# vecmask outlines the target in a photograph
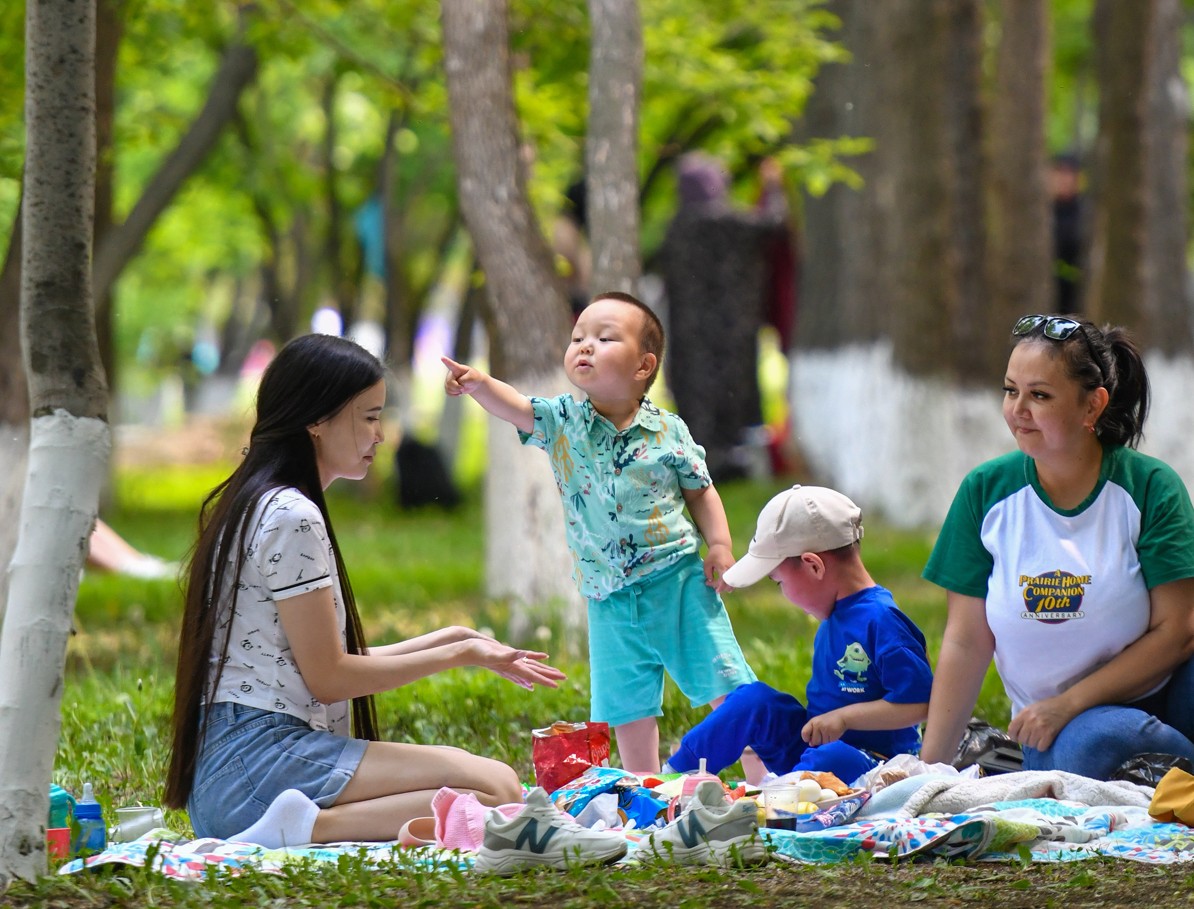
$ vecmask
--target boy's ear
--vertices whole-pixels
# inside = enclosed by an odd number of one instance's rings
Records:
[[[818,580],[824,577],[826,570],[825,562],[817,553],[803,553],[799,558],[804,565]]]
[[[639,368],[636,372],[636,378],[646,380],[654,371],[659,360],[656,355],[648,352],[643,354],[641,359]]]

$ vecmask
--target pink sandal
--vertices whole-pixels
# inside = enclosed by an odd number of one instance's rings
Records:
[[[432,817],[416,817],[405,822],[400,829],[398,836],[398,842],[400,846],[409,847],[436,846],[435,830],[436,818]]]

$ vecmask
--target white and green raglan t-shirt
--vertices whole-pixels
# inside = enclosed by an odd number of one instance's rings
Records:
[[[1125,447],[1105,447],[1100,477],[1090,496],[1074,510],[1055,509],[1039,484],[1034,460],[1017,451],[982,464],[965,478],[951,506],[923,576],[948,591],[985,600],[987,621],[995,639],[995,662],[1015,713],[1033,703],[1059,694],[1112,659],[1145,632],[1150,621],[1150,588],[1194,575],[1194,508],[1180,476],[1163,462]]]

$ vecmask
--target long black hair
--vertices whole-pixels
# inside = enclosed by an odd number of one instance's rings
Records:
[[[218,599],[227,591],[235,592],[240,579],[251,518],[261,497],[277,487],[295,487],[316,505],[323,516],[339,576],[347,618],[346,635],[349,653],[367,653],[355,599],[327,510],[314,449],[307,427],[333,417],[355,397],[384,378],[384,369],[377,358],[353,342],[328,335],[306,335],[287,343],[266,369],[258,390],[256,419],[242,463],[204,499],[199,516],[198,538],[191,555],[177,662],[171,758],[166,783],[165,804],[182,809],[190,796],[203,729],[199,728],[204,709],[210,706],[228,649],[231,621],[227,622],[221,641],[215,640],[221,611]],[[360,697],[352,700],[353,731],[358,737],[375,740],[378,732],[373,697]],[[207,679],[214,647],[220,652],[214,679]]]

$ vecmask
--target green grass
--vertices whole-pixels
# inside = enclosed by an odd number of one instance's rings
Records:
[[[89,778],[111,804],[159,800],[181,592],[176,581],[146,581],[88,573],[81,584],[63,702],[63,733],[56,766],[57,781],[72,788]],[[482,593],[483,544],[479,498],[474,492],[456,512],[397,510],[382,479],[367,499],[351,488],[331,491],[330,506],[370,639],[376,643],[412,635],[450,623],[486,626],[503,635],[508,617],[506,606]],[[556,691],[525,692],[485,672],[460,669],[378,696],[378,708],[384,734],[398,739],[458,744],[506,759],[530,780],[529,729],[560,718],[581,719],[587,714],[588,673],[584,662],[560,660],[570,679]],[[189,477],[172,467],[119,477],[119,506],[108,515],[111,524],[135,544],[165,558],[184,559],[194,531],[196,502],[223,474],[216,468]],[[725,597],[738,637],[758,675],[773,685],[800,693],[807,681],[816,621],[786,602],[773,584],[765,582]],[[918,577],[933,541],[930,534],[897,530],[869,520],[863,554],[876,580],[893,590],[900,605],[924,630],[935,656],[944,624],[944,595]],[[739,551],[750,537],[757,511],[782,484],[738,482],[720,488]],[[669,682],[660,734],[665,743],[673,741],[700,716]],[[1006,722],[1006,699],[992,673],[981,704],[985,716],[997,723]],[[543,649],[560,654],[569,651],[551,622],[541,630]]]
[[[53,779],[75,792],[90,780],[106,810],[134,803],[159,804],[168,749],[169,717],[180,602],[178,581],[144,581],[87,573],[81,584],[62,707],[62,728]],[[332,493],[329,504],[370,640],[382,642],[455,622],[490,627],[502,636],[508,617],[506,606],[482,594],[483,544],[479,497],[474,489],[457,511],[402,512],[393,504],[386,476]],[[530,729],[558,719],[583,719],[587,714],[588,672],[583,662],[560,660],[570,678],[556,691],[525,692],[482,670],[453,670],[377,697],[383,736],[408,741],[454,744],[506,760],[530,781]],[[198,501],[225,473],[216,468],[156,468],[117,478],[117,506],[104,517],[133,544],[164,558],[183,559],[193,537]],[[765,582],[726,597],[736,632],[753,667],[763,680],[800,694],[807,680],[815,621],[783,600],[775,586]],[[944,594],[918,577],[933,542],[930,534],[897,530],[869,519],[863,556],[877,581],[892,589],[900,605],[925,630],[931,655],[936,655],[944,622]],[[784,482],[766,484],[742,482],[720,486],[739,553],[750,538],[758,510]],[[213,905],[268,904],[291,892],[275,878],[237,880],[235,898],[223,904],[211,888],[194,888],[186,899]],[[373,872],[344,868],[298,872],[294,905],[322,905],[319,894],[336,893],[336,875]],[[660,740],[673,743],[700,716],[668,682]],[[129,879],[125,896],[135,906],[159,900],[162,880],[142,872]],[[1007,700],[992,672],[979,707],[992,722],[1006,723]],[[417,885],[427,892],[392,896],[419,905],[441,904],[451,876]],[[82,889],[94,903],[66,898],[62,905],[107,905],[96,892],[112,884],[84,876],[56,886]],[[567,649],[549,623],[542,649],[562,653]],[[167,812],[168,826],[189,833],[185,812]],[[28,890],[28,905],[37,904],[42,890]],[[548,888],[567,887],[564,875]]]

